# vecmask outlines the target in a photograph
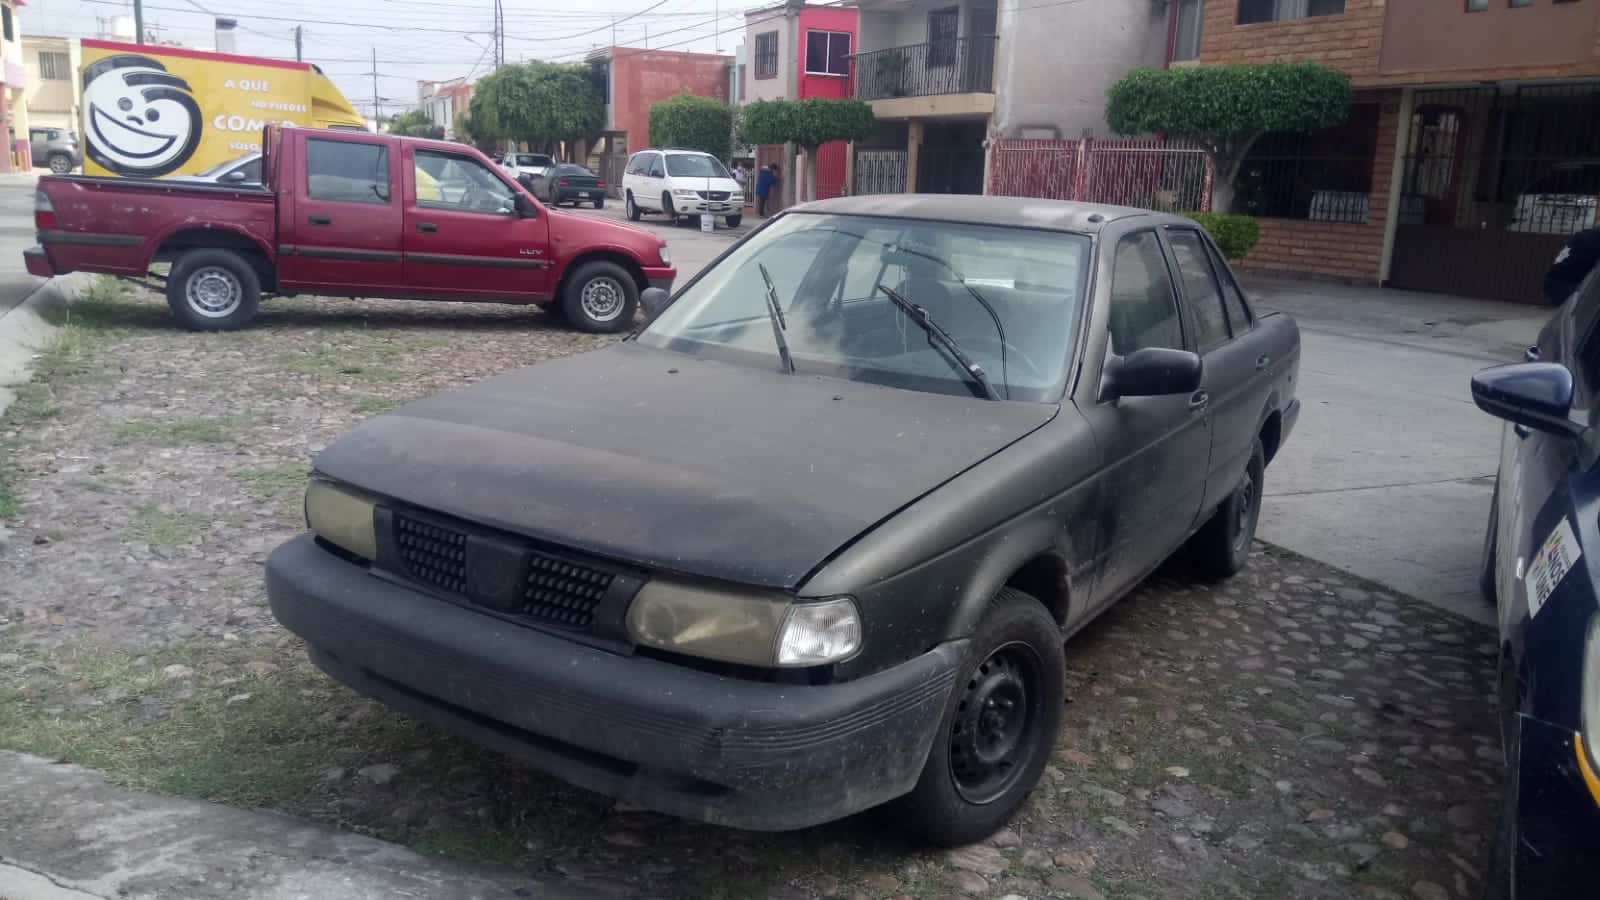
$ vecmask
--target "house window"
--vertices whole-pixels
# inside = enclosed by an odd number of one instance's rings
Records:
[[[775,78],[778,73],[778,32],[775,30],[757,35],[755,41],[755,61],[757,78]]]
[[[808,31],[806,37],[807,41],[806,60],[806,73],[845,76],[849,75],[849,58],[851,51],[851,34],[843,32]]]
[[[1509,6],[1512,8],[1528,7],[1532,5],[1532,0],[1509,0]]]
[[[70,80],[69,58],[67,53],[53,52],[40,52],[40,78],[46,80]]]
[[[959,7],[949,7],[928,12],[928,39],[929,45],[927,58],[929,66],[946,66],[953,65],[956,59],[959,18]]]
[[[1236,180],[1235,211],[1258,216],[1336,222],[1367,222],[1377,144],[1379,106],[1372,103],[1354,104],[1344,124],[1312,133],[1272,132],[1258,138],[1242,165]]]
[[[1488,0],[1466,0],[1465,9],[1468,12],[1475,12],[1486,11],[1488,8]]]
[[[1176,20],[1171,61],[1192,60],[1198,58],[1203,28],[1203,16],[1204,0],[1177,0],[1174,6]]]
[[[14,41],[15,39],[13,20],[13,13],[10,6],[0,2],[0,30],[3,30],[3,36],[6,41]]]
[[[736,75],[735,102],[743,102],[745,99],[745,88],[744,84],[746,76],[746,67],[743,63],[736,66]]]
[[[1292,20],[1310,17],[1343,14],[1346,0],[1240,0],[1237,22],[1243,24]]]

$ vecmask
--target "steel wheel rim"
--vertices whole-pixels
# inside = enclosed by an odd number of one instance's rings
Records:
[[[242,284],[232,272],[217,266],[207,266],[191,274],[185,284],[185,296],[190,308],[200,315],[209,318],[222,318],[234,312],[242,302],[243,294]]]
[[[49,161],[49,167],[53,174],[64,174],[70,172],[72,167],[70,161],[61,157],[57,157]]]
[[[621,315],[626,303],[626,295],[620,282],[611,277],[602,276],[591,279],[583,286],[580,296],[580,304],[585,314],[596,322],[610,322]]]
[[[1245,543],[1254,512],[1254,508],[1257,498],[1253,473],[1247,470],[1242,483],[1239,488],[1239,506],[1236,515],[1234,546],[1236,550]]]
[[[1037,654],[1024,644],[1013,642],[997,648],[971,673],[959,699],[950,730],[948,759],[951,779],[960,797],[973,804],[987,804],[1006,794],[1023,775],[1033,751],[1032,734],[1040,718],[1042,663]]]

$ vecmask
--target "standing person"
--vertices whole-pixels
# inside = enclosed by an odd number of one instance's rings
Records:
[[[757,178],[756,187],[756,210],[758,216],[765,217],[767,213],[769,198],[777,183],[780,169],[777,163],[773,163],[761,170]]]

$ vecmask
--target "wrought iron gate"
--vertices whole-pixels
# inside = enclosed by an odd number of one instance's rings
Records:
[[[903,193],[906,187],[907,151],[875,150],[861,150],[856,152],[854,177],[855,185],[854,193],[858,195]]]

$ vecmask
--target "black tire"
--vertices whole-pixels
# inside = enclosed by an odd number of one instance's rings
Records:
[[[737,215],[729,215],[725,217],[725,223],[730,228],[736,228],[742,223],[742,214]]]
[[[255,317],[260,298],[260,282],[256,271],[245,258],[235,251],[223,249],[197,249],[184,254],[172,266],[167,283],[167,295],[169,306],[180,324],[189,329],[199,331],[222,331],[242,328]]]
[[[598,210],[604,208],[604,202],[603,198],[601,199],[597,199],[593,201],[593,208]]]
[[[617,333],[631,328],[638,307],[640,290],[632,275],[619,264],[603,260],[595,260],[581,265],[569,276],[561,301],[563,313],[569,322],[578,330],[591,333]]]
[[[1496,569],[1497,539],[1498,495],[1499,484],[1497,476],[1494,486],[1480,561],[1478,577],[1480,594],[1486,603],[1492,608],[1498,608],[1496,586],[1497,574]]]
[[[1246,563],[1254,538],[1260,511],[1265,461],[1263,445],[1258,438],[1255,442],[1245,474],[1236,488],[1195,535],[1191,537],[1186,547],[1189,564],[1196,573],[1209,578],[1228,578],[1241,570]]]
[[[1066,694],[1063,641],[1057,624],[1037,599],[1008,587],[1000,591],[975,630],[919,780],[911,792],[884,807],[905,830],[935,845],[952,846],[973,843],[1001,829],[1025,801],[1048,761],[1056,738]],[[1003,745],[998,753],[990,746],[987,761],[973,744],[980,739]]]
[[[47,162],[48,168],[53,174],[62,175],[70,173],[73,168],[73,161],[71,155],[58,153],[50,155]]]
[[[627,220],[636,222],[641,219],[642,212],[636,204],[632,191],[627,191],[625,195],[625,208]]]
[[[662,211],[667,217],[670,224],[676,227],[680,222],[680,217],[676,212],[670,194],[664,191],[661,198],[662,206]]]

